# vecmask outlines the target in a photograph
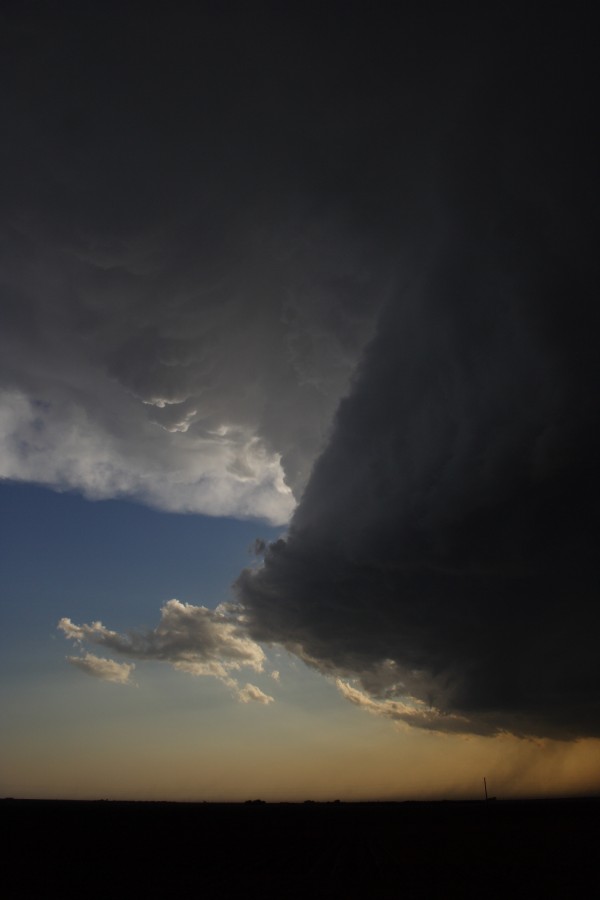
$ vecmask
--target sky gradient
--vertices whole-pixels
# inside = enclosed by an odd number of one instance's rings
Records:
[[[2,11],[2,115],[10,136],[1,149],[2,237],[0,248],[0,568],[3,738],[0,795],[156,799],[390,799],[480,796],[483,776],[500,797],[596,793],[600,790],[600,657],[598,653],[599,419],[596,166],[592,40],[585,22],[497,12],[391,15],[362,3],[327,4],[314,17],[304,4],[200,4],[194,9],[92,3],[24,4]]]

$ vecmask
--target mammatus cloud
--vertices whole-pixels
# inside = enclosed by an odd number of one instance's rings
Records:
[[[160,623],[156,628],[142,632],[131,631],[124,635],[107,629],[100,621],[78,626],[68,618],[62,618],[57,626],[67,638],[80,644],[87,643],[107,648],[131,659],[165,661],[176,669],[195,676],[211,676],[225,684],[242,703],[256,701],[267,705],[274,699],[249,682],[241,688],[232,674],[246,667],[262,673],[266,657],[261,647],[244,632],[234,609],[222,606],[214,610],[182,603],[174,599],[162,606]],[[121,681],[126,681],[133,664],[119,664],[109,660],[100,660],[89,653],[82,657],[70,657],[69,661],[85,671],[112,680],[107,673],[122,673]]]
[[[68,656],[67,659],[71,664],[88,674],[106,681],[122,684],[129,684],[131,674],[135,668],[135,664],[123,663],[118,663],[113,660],[96,656],[88,652],[81,656]]]

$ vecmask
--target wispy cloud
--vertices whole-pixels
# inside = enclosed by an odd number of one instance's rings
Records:
[[[209,676],[217,679],[227,686],[241,702],[257,701],[266,705],[274,700],[254,685],[247,683],[241,688],[232,673],[247,667],[258,673],[263,672],[266,656],[260,645],[249,637],[239,619],[239,611],[232,607],[221,606],[214,610],[189,604],[172,599],[162,607],[160,623],[157,627],[143,632],[133,630],[123,634],[108,629],[99,621],[76,626],[69,618],[62,618],[58,624],[65,637],[80,644],[86,643],[107,648],[131,659],[164,661],[178,670],[194,676]],[[82,657],[70,657],[69,661],[90,674],[110,680],[126,681],[134,664],[120,664],[88,654]]]
[[[238,696],[241,702],[247,703],[253,701],[265,704],[271,703],[274,699],[272,696],[268,695],[256,686],[250,683],[246,683],[244,687],[240,689]]]
[[[410,698],[405,701],[390,699],[377,699],[344,680],[337,677],[335,683],[342,696],[357,706],[371,713],[427,730],[445,733],[478,733],[487,734],[492,733],[493,729],[483,729],[479,723],[470,721],[467,717],[450,714],[445,714],[439,710],[428,706],[423,702]]]
[[[81,656],[68,656],[67,660],[74,666],[87,674],[105,681],[122,684],[129,684],[131,674],[135,668],[135,664],[131,663],[119,663],[111,659],[102,658],[88,652]]]

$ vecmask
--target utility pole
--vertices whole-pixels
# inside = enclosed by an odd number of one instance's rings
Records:
[[[488,800],[488,796],[486,779],[485,776],[483,779],[484,785],[485,798],[486,802]]]

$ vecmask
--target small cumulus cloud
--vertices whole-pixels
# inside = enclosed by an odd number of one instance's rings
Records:
[[[159,626],[143,632],[133,630],[124,634],[108,629],[99,621],[79,626],[66,617],[59,620],[58,627],[67,638],[80,644],[87,643],[106,648],[132,659],[167,662],[177,670],[195,676],[207,676],[215,678],[225,684],[241,702],[256,701],[265,704],[274,700],[251,683],[241,688],[232,673],[246,667],[262,673],[266,657],[260,645],[248,636],[238,618],[239,612],[235,607],[223,605],[213,610],[172,599],[162,607]],[[103,660],[88,653],[82,657],[70,657],[69,661],[90,674],[110,680],[125,682],[134,665]]]
[[[131,663],[119,663],[111,659],[99,657],[89,652],[82,656],[68,656],[67,659],[69,663],[87,674],[105,681],[121,684],[129,684],[131,674],[135,668],[135,664]]]
[[[250,683],[246,683],[244,687],[239,690],[238,695],[239,700],[244,703],[253,702],[258,702],[267,705],[274,701],[273,697],[264,693],[260,688]]]

